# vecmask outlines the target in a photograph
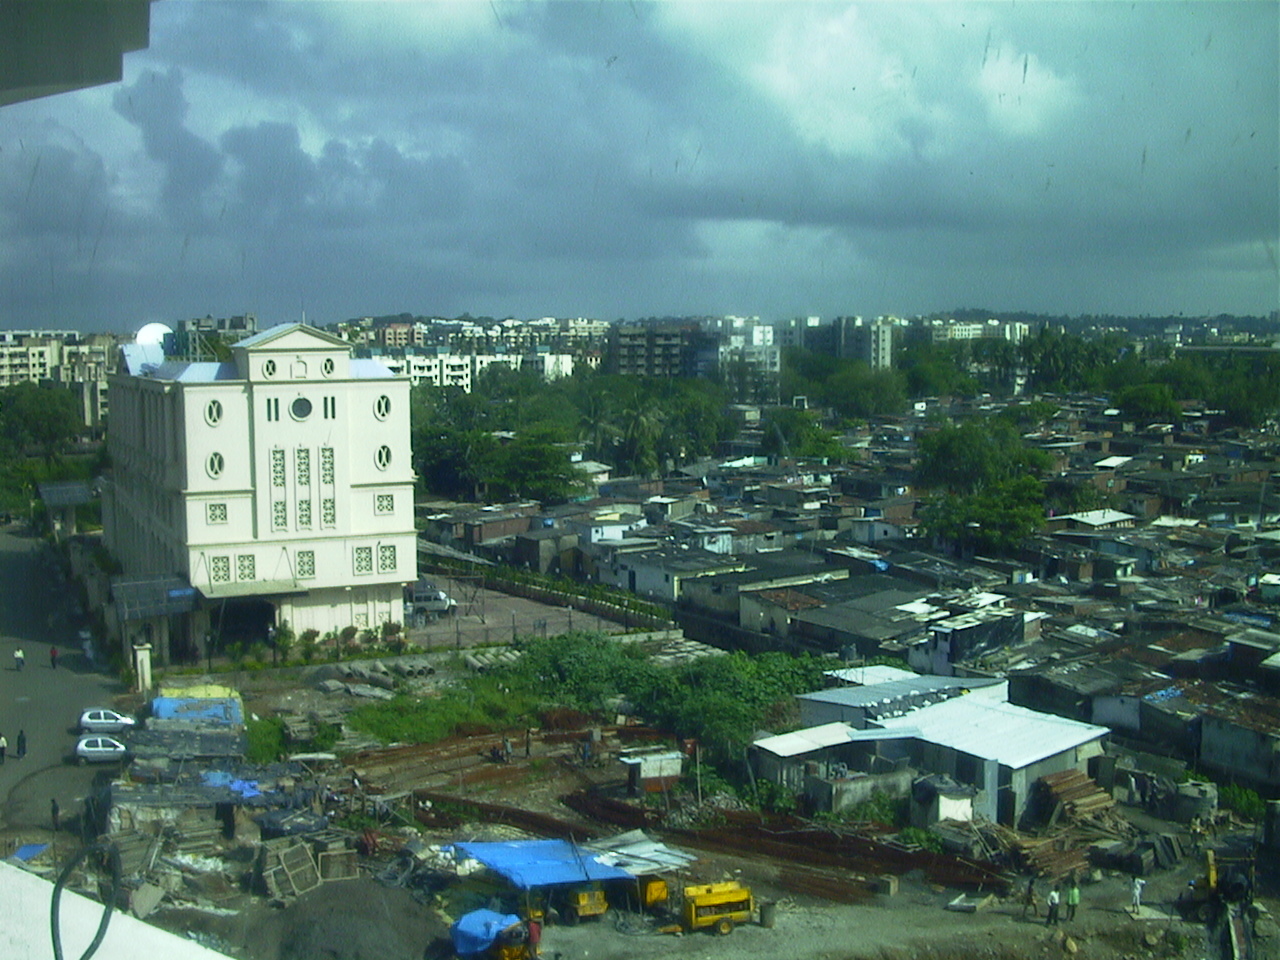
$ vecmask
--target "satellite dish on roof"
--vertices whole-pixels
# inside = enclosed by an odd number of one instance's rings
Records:
[[[144,325],[135,335],[135,343],[142,344],[162,345],[165,336],[173,333],[172,329],[162,322],[152,322]]]

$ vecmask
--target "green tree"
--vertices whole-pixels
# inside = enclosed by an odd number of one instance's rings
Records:
[[[928,489],[941,489],[955,493],[971,493],[1025,474],[1038,476],[1048,469],[1051,461],[1047,454],[1024,444],[1008,419],[969,419],[958,425],[945,425],[940,429],[923,434],[918,440],[919,456],[916,471],[916,484]]]
[[[0,438],[10,455],[37,453],[51,463],[83,432],[84,426],[73,394],[64,387],[23,382],[0,390]]]
[[[920,438],[916,476],[918,485],[939,491],[921,512],[922,525],[926,533],[956,545],[963,551],[1008,552],[1043,524],[1045,491],[1040,478],[1051,462],[1048,455],[1023,443],[1009,419],[994,418],[987,420],[968,420],[958,426],[945,426]]]
[[[1121,389],[1114,397],[1114,402],[1125,413],[1145,420],[1180,421],[1182,417],[1181,409],[1175,400],[1170,386],[1164,383],[1149,382],[1136,384]]]
[[[815,412],[788,407],[768,409],[763,418],[761,448],[762,454],[807,458],[823,458],[836,462],[842,462],[848,458],[849,452],[843,447],[832,433],[821,426]]]
[[[1023,475],[990,485],[967,495],[945,494],[928,502],[922,511],[922,525],[929,535],[951,542],[964,551],[1003,553],[1016,549],[1025,538],[1044,524],[1044,485],[1035,477]]]

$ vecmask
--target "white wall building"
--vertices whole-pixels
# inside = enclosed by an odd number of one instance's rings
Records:
[[[402,586],[416,579],[408,378],[396,377],[378,361],[352,359],[348,342],[301,324],[284,324],[234,344],[230,363],[164,361],[155,348],[125,348],[125,368],[111,380],[113,415],[107,435],[114,473],[104,493],[105,542],[128,578],[180,577],[197,590],[204,601],[183,629],[201,635],[214,608],[253,599],[277,623],[285,621],[296,631],[371,627],[402,619]]]

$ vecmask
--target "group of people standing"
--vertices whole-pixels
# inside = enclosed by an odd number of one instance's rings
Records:
[[[27,741],[25,730],[20,729],[15,742],[15,758],[20,759],[26,756],[27,749]],[[3,765],[6,759],[9,744],[6,736],[0,731],[0,765]]]
[[[1066,914],[1065,921],[1074,921],[1081,899],[1079,881],[1073,873],[1065,885],[1065,892],[1062,884],[1054,883],[1046,898],[1046,925],[1055,926],[1062,922],[1061,909],[1065,897]],[[1024,901],[1023,918],[1030,912],[1038,919],[1039,913],[1039,902],[1035,889],[1035,877],[1028,880]]]
[[[1055,926],[1061,922],[1074,920],[1081,901],[1080,887],[1077,876],[1073,873],[1065,884],[1055,882],[1046,897],[1046,925]],[[1039,901],[1035,887],[1035,877],[1028,880],[1023,900],[1024,906],[1022,916],[1025,918],[1029,912],[1035,917],[1039,918]],[[1142,893],[1146,883],[1145,879],[1135,876],[1130,886],[1131,898],[1130,912],[1137,916],[1142,912]],[[1061,908],[1064,902],[1066,907],[1065,918],[1061,918]]]

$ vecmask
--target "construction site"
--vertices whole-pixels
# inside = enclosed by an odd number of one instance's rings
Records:
[[[564,709],[546,713],[539,727],[459,736],[429,744],[380,747],[347,728],[334,752],[294,754],[266,767],[215,774],[200,763],[177,775],[149,778],[147,763],[136,763],[109,784],[94,814],[121,856],[121,909],[236,958],[263,960],[452,957],[632,958],[636,957],[925,958],[1062,956],[1257,959],[1280,957],[1270,906],[1275,904],[1273,865],[1248,860],[1247,890],[1227,882],[1234,847],[1252,848],[1255,827],[1217,809],[1190,824],[1157,819],[1135,804],[1134,780],[1108,790],[1079,770],[1041,778],[1036,787],[1042,822],[1021,830],[979,819],[934,822],[941,853],[883,824],[763,813],[733,794],[705,789],[696,750],[621,716],[615,724]],[[329,665],[288,681],[266,675],[240,677],[246,715],[279,716],[292,736],[303,741],[317,724],[342,724],[351,704],[392,682],[437,688],[513,654],[493,649],[461,655],[441,651],[384,662]],[[51,876],[57,854],[27,842],[26,868]],[[96,891],[102,870],[89,862],[74,873],[69,888]],[[1050,923],[1050,895],[1076,884],[1080,898]],[[491,933],[467,940],[466,917],[489,923]],[[1222,877],[1206,869],[1206,851],[1217,851]],[[1136,906],[1132,890],[1135,876],[1146,886]]]

